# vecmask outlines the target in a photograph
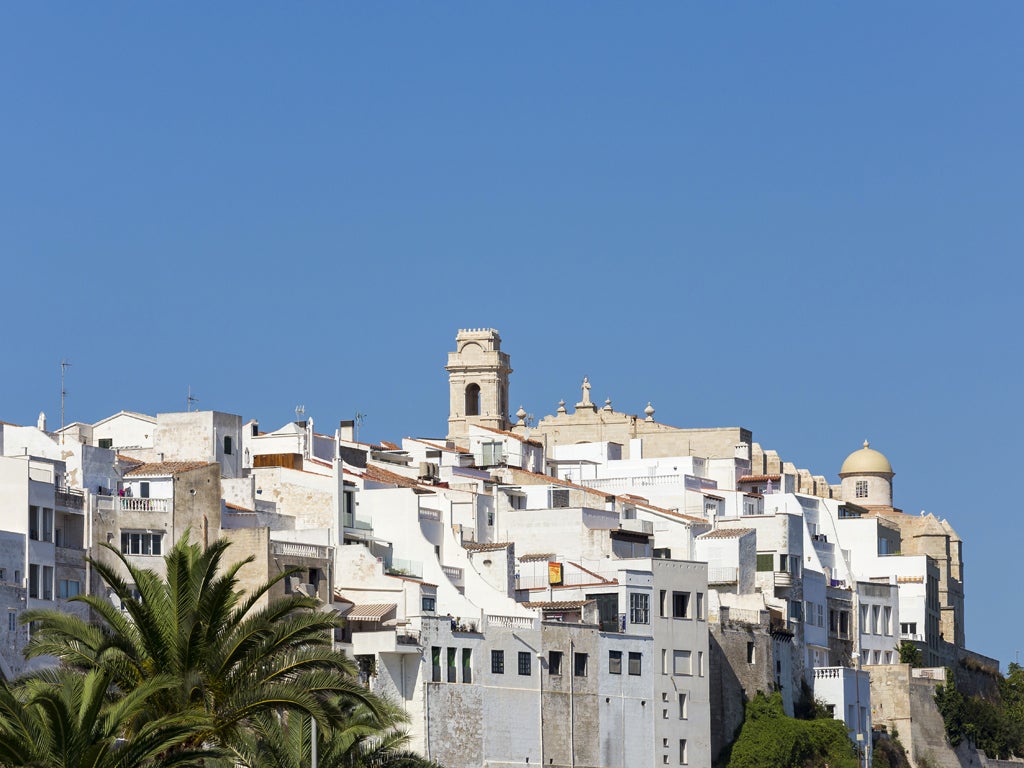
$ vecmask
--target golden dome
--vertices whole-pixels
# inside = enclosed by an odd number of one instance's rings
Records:
[[[863,448],[850,454],[843,463],[839,473],[840,477],[848,475],[869,474],[894,474],[890,463],[884,454],[869,447],[869,442],[865,439]]]

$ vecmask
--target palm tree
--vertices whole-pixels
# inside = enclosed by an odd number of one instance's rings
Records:
[[[166,556],[166,580],[154,571],[133,566],[117,549],[108,546],[129,574],[131,584],[110,564],[96,558],[88,560],[121,606],[96,595],[73,598],[88,604],[97,620],[90,623],[68,613],[48,610],[26,612],[22,620],[36,622],[37,628],[27,650],[29,657],[48,655],[57,657],[67,669],[104,670],[117,693],[125,696],[155,678],[169,677],[177,682],[147,698],[151,717],[168,716],[198,707],[208,714],[208,721],[195,732],[190,744],[230,745],[239,739],[260,714],[296,711],[313,717],[325,727],[356,703],[381,716],[385,711],[378,699],[358,684],[353,666],[343,653],[332,649],[332,636],[342,621],[335,612],[319,610],[316,599],[294,594],[257,607],[277,579],[267,582],[246,595],[238,587],[238,570],[254,558],[232,564],[221,573],[221,560],[230,542],[220,539],[205,549],[185,538],[180,539]]]
[[[378,714],[360,705],[350,711],[328,731],[320,730],[316,733],[317,755],[316,768],[442,768],[435,763],[408,749],[408,736],[396,726],[406,720],[403,712],[388,704],[384,719]],[[248,736],[238,744],[235,763],[246,768],[308,768],[312,763],[313,728],[311,718],[296,713],[278,716],[264,714],[258,718]]]
[[[44,672],[11,686],[0,682],[0,764],[6,768],[144,768],[158,765],[165,768],[199,765],[204,758],[217,756],[212,750],[182,748],[206,716],[198,710],[143,721],[130,738],[125,738],[126,724],[139,720],[148,709],[151,698],[176,685],[176,680],[164,677],[148,680],[128,694],[113,702],[108,697],[110,677],[107,671],[94,670],[83,673],[68,671],[62,673]]]

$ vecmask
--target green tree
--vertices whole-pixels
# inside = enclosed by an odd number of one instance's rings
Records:
[[[899,646],[899,661],[903,664],[909,664],[913,667],[923,667],[924,663],[923,656],[919,648],[911,642],[907,641],[902,641]]]
[[[142,768],[148,767],[175,768],[200,764],[202,759],[216,756],[214,749],[182,749],[206,716],[199,711],[181,712],[155,719],[145,719],[151,699],[178,684],[175,679],[163,677],[148,680],[128,694],[114,701],[109,698],[109,673],[97,669],[83,673],[66,670],[63,674],[46,672],[11,685],[0,683],[0,764],[6,768]],[[138,724],[129,739],[124,736],[133,722]]]
[[[963,696],[957,688],[952,671],[947,668],[945,684],[936,687],[935,699],[938,709],[944,720],[946,735],[951,745],[955,747],[961,743],[966,736],[972,735],[966,716],[966,706]]]
[[[385,713],[385,717],[362,706],[357,706],[330,729],[316,732],[318,768],[441,768],[436,764],[407,749],[408,736],[393,724],[405,721],[404,714],[396,709]],[[235,764],[249,768],[307,768],[311,763],[312,728],[310,718],[296,712],[280,716],[262,715],[236,755]]]
[[[169,716],[199,708],[208,718],[195,728],[190,744],[206,743],[229,747],[241,738],[260,714],[295,711],[310,715],[325,725],[342,716],[344,707],[359,704],[374,712],[385,712],[379,700],[358,684],[350,660],[332,647],[333,632],[342,622],[334,612],[319,610],[316,599],[294,594],[258,607],[276,580],[268,582],[247,594],[238,589],[238,570],[253,558],[220,568],[228,542],[220,539],[205,549],[183,537],[166,556],[166,579],[152,570],[135,567],[114,547],[108,547],[131,576],[128,583],[113,565],[95,558],[89,561],[121,608],[104,596],[81,596],[73,599],[88,604],[97,620],[88,622],[70,614],[51,610],[26,612],[24,620],[36,622],[37,628],[27,650],[28,656],[55,655],[69,670],[103,670],[117,695],[130,694],[152,679],[174,679],[178,684],[164,687],[146,699],[149,719]]]

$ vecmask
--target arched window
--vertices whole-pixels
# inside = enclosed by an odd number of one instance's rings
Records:
[[[477,383],[472,383],[467,386],[465,393],[465,414],[468,416],[475,416],[480,415],[480,387]]]

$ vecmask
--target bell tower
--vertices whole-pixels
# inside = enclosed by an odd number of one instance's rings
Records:
[[[509,376],[512,372],[508,355],[500,350],[500,335],[495,329],[461,329],[456,336],[456,351],[449,353],[446,369],[449,373],[450,399],[448,440],[453,440],[466,436],[468,423],[500,430],[509,429],[508,408]]]

